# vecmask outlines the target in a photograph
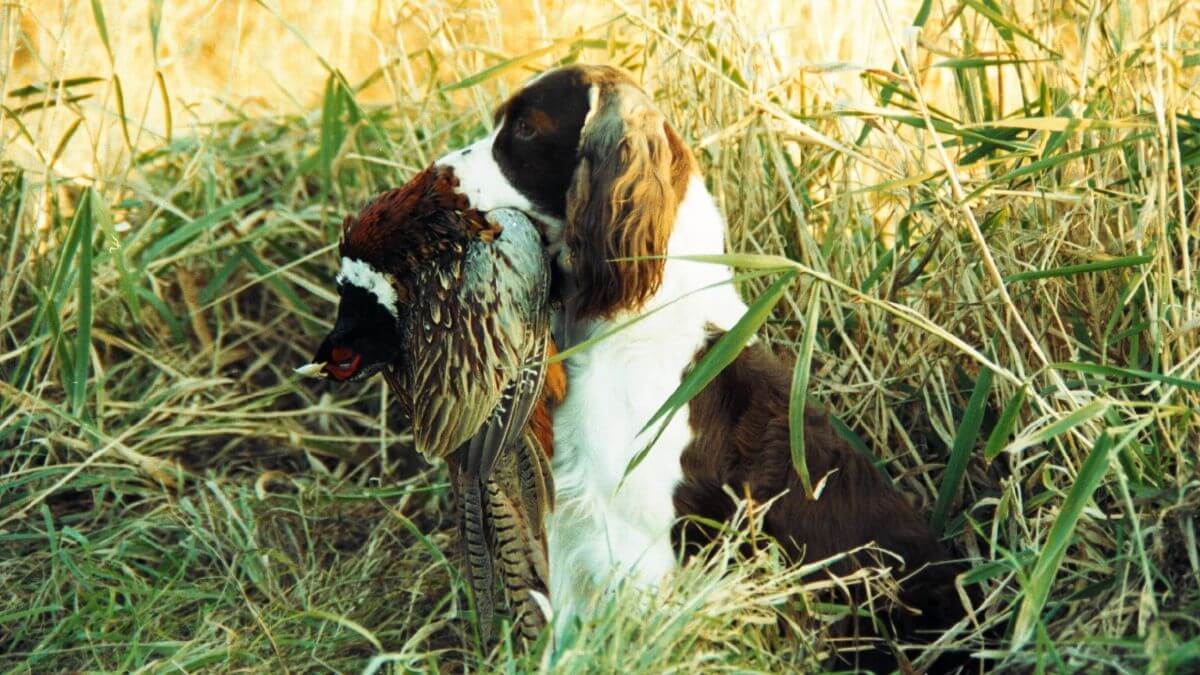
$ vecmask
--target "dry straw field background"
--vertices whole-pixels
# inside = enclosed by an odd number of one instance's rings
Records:
[[[445,473],[413,457],[403,423],[380,382],[338,389],[292,376],[332,321],[336,225],[375,192],[399,184],[439,154],[485,132],[494,104],[536,70],[575,59],[622,65],[642,80],[695,151],[728,221],[730,253],[746,300],[776,303],[760,331],[778,350],[795,352],[808,333],[816,339],[807,394],[836,413],[841,434],[872,455],[970,565],[959,583],[980,593],[973,617],[938,646],[987,653],[999,669],[1021,671],[1193,672],[1200,666],[1197,442],[1200,438],[1200,212],[1200,4],[1183,0],[920,0],[620,2],[181,0],[16,0],[0,8],[0,667],[7,671],[472,670],[599,672],[814,670],[832,648],[824,627],[847,609],[766,547],[730,550],[680,572],[650,608],[628,593],[606,600],[571,642],[522,653],[506,642],[481,653],[454,560]],[[889,585],[885,569],[843,583]],[[781,277],[784,293],[762,296]]]

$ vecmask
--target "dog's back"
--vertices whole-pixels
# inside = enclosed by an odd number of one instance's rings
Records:
[[[806,408],[805,441],[808,470],[814,484],[825,481],[818,499],[808,500],[791,460],[788,411],[791,369],[761,345],[748,348],[692,401],[689,415],[696,439],[683,455],[684,480],[674,492],[678,515],[727,522],[734,514],[735,505],[723,486],[729,485],[739,497],[747,493],[757,503],[776,499],[763,518],[763,531],[777,540],[793,560],[818,561],[872,542],[904,559],[895,577],[901,580],[899,604],[881,617],[901,644],[930,642],[965,615],[953,583],[959,568],[948,562],[950,555],[916,511],[863,454],[856,451],[835,433],[825,413]],[[877,672],[889,672],[898,666],[890,650],[883,646],[845,656],[842,663]],[[869,620],[847,620],[834,627],[835,637],[878,637]],[[877,560],[865,551],[829,567],[830,572],[845,574]],[[676,529],[677,541],[700,543],[712,533],[683,521]],[[932,672],[945,671],[958,664],[953,657],[940,659]],[[899,565],[898,560],[882,559],[883,564]]]

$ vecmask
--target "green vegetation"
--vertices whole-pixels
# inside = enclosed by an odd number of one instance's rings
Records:
[[[793,410],[817,402],[838,414],[838,428],[913,498],[973,565],[960,581],[983,591],[976,622],[944,642],[967,647],[990,628],[1014,646],[994,651],[1004,668],[1022,671],[1188,672],[1200,667],[1200,473],[1200,228],[1200,20],[1189,2],[1010,3],[967,0],[921,3],[914,29],[882,34],[909,58],[857,73],[870,90],[871,105],[836,103],[818,86],[831,67],[796,71],[728,13],[667,8],[627,11],[580,35],[543,41],[526,54],[463,57],[453,39],[398,55],[365,81],[350,81],[329,65],[323,99],[310,114],[264,116],[231,106],[219,121],[185,126],[161,73],[153,85],[166,133],[149,134],[125,102],[119,72],[63,72],[35,86],[3,86],[3,147],[37,147],[30,161],[0,159],[0,669],[17,672],[88,670],[540,669],[571,672],[770,671],[812,668],[830,647],[821,626],[846,610],[766,545],[728,551],[682,572],[652,607],[626,592],[602,605],[571,644],[522,656],[510,643],[480,654],[457,565],[444,472],[417,459],[382,382],[339,388],[292,377],[332,321],[334,252],[341,216],[487,127],[488,108],[522,76],[563,60],[605,61],[645,73],[645,80],[696,153],[729,223],[730,257],[753,311],[710,362],[719,367],[755,329],[781,351],[799,352]],[[119,170],[64,176],[55,167],[95,113],[99,104],[127,152]],[[86,11],[109,56],[121,36],[95,0]],[[362,90],[393,81],[393,104],[361,104]],[[53,110],[71,120],[48,141],[37,119]],[[158,45],[162,3],[152,3],[144,29]],[[696,390],[685,385],[659,413],[665,419]],[[844,580],[890,589],[886,572]],[[888,12],[882,2],[862,5],[864,16]]]

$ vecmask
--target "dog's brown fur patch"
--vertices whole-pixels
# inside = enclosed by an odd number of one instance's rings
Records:
[[[791,461],[788,412],[792,370],[763,346],[749,347],[690,403],[689,420],[696,438],[681,457],[684,479],[674,493],[678,516],[698,516],[720,522],[731,519],[736,505],[721,486],[729,485],[735,494],[763,503],[781,495],[764,515],[763,532],[778,541],[793,560],[817,561],[871,542],[904,558],[896,578],[902,578],[900,601],[920,611],[920,615],[898,607],[887,616],[904,640],[919,640],[946,629],[965,614],[953,585],[954,567],[944,563],[950,556],[918,513],[871,463],[836,434],[824,412],[805,408],[804,431],[808,472],[814,484],[826,481],[818,499],[809,501]],[[675,528],[678,545],[686,541],[685,552],[693,552],[715,534],[710,528],[684,520]],[[878,650],[860,656],[858,665],[872,669],[895,664],[890,654]],[[830,570],[841,575],[872,562],[870,557],[861,556],[836,563]],[[859,626],[842,625],[837,632],[843,635],[872,635],[868,621]]]

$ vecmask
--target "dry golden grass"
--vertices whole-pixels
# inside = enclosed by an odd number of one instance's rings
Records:
[[[794,349],[814,293],[822,298],[809,393],[835,411],[851,437],[925,510],[972,566],[961,581],[984,592],[977,620],[947,639],[947,646],[976,650],[987,627],[1004,638],[991,647],[1002,669],[1188,672],[1200,656],[1197,456],[1200,348],[1197,191],[1200,187],[1200,11],[1194,2],[991,2],[536,3],[340,2],[313,8],[267,1],[127,3],[64,0],[3,6],[0,127],[0,665],[19,671],[437,668],[636,672],[811,669],[832,647],[822,629],[839,608],[823,604],[769,548],[733,569],[727,556],[684,570],[650,611],[626,594],[600,607],[574,643],[521,656],[507,645],[479,654],[450,550],[443,474],[413,459],[381,383],[350,391],[295,381],[291,374],[330,323],[334,232],[342,215],[488,127],[491,107],[522,78],[571,58],[624,65],[640,77],[696,152],[727,219],[736,264],[776,272],[739,286],[751,301],[780,273],[796,276],[761,332],[779,349]],[[885,572],[868,581],[886,590]]]
[[[123,93],[125,113],[147,147],[160,143],[167,131],[166,93],[173,130],[228,118],[233,111],[252,116],[305,113],[320,104],[329,65],[337,69],[356,84],[384,69],[388,72],[360,92],[357,100],[370,105],[421,98],[431,81],[484,70],[502,55],[518,54],[579,34],[605,38],[605,22],[624,11],[639,13],[642,6],[617,3],[541,2],[472,3],[368,1],[318,3],[191,0],[164,4],[156,40],[150,28],[153,6],[151,2],[101,3],[110,40],[111,59],[86,1],[46,1],[23,8],[9,7],[5,17],[12,64],[4,85],[9,89],[63,77],[116,75]],[[900,32],[909,24],[920,3],[914,0],[888,3],[893,18],[885,25],[869,1],[796,3],[784,0],[762,0],[721,5],[706,13],[716,22],[737,25],[737,40],[750,60],[770,59],[780,74],[802,69],[821,74],[807,80],[827,101],[869,104],[872,96],[857,74],[860,68],[889,68],[894,56],[886,38],[887,27]],[[128,156],[116,119],[115,91],[111,85],[77,108],[86,120],[85,133],[71,139],[57,167],[62,175],[102,178],[121,171]],[[49,155],[74,117],[73,111],[51,108],[30,127],[42,155]],[[559,52],[554,51],[500,75],[509,87],[553,60]],[[460,93],[457,102],[486,107],[495,104],[492,90]],[[933,72],[931,88],[944,97],[947,79]],[[28,158],[27,139],[17,138],[15,150]],[[592,50],[587,56],[603,62],[612,58],[601,50]],[[755,84],[768,85],[774,78],[757,78]]]

